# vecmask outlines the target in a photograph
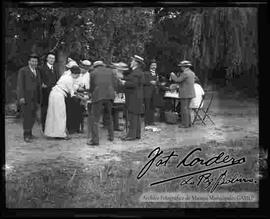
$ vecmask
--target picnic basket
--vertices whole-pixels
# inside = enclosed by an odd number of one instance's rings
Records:
[[[168,111],[166,112],[165,113],[165,119],[166,123],[172,124],[176,124],[178,120],[179,117],[177,112]]]

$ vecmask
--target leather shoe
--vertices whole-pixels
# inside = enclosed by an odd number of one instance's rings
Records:
[[[30,139],[37,139],[37,137],[33,135],[29,136]]]
[[[98,143],[96,143],[92,141],[88,141],[87,144],[87,145],[96,146],[100,144]]]
[[[136,138],[129,137],[125,137],[121,139],[124,141],[132,141],[138,139]]]
[[[24,140],[26,143],[31,143],[33,141],[29,138],[31,137],[25,137]]]

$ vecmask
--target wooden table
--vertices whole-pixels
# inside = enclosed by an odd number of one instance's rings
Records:
[[[176,112],[177,112],[176,107],[176,100],[180,100],[179,95],[179,93],[177,92],[172,92],[168,91],[166,92],[165,93],[164,98],[172,99],[173,101],[173,111]]]
[[[125,119],[122,120],[125,120],[125,130],[127,133],[128,123],[128,115],[127,111],[125,111],[125,100],[123,99],[116,98],[114,101],[112,108],[117,109],[121,108],[120,109],[120,111],[123,111],[123,115],[125,113]],[[88,100],[87,103],[87,109],[88,115],[90,114],[91,104],[92,103],[91,100]],[[88,127],[87,138],[91,137],[90,136],[90,130]],[[88,124],[90,124],[90,116],[88,116]]]

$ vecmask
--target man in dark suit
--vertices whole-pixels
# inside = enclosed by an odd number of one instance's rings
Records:
[[[112,107],[115,96],[116,79],[112,69],[106,67],[102,61],[96,61],[93,65],[94,69],[90,76],[90,90],[89,90],[91,98],[92,104],[90,112],[90,118],[89,120],[90,124],[88,124],[90,127],[92,139],[86,143],[89,145],[99,145],[99,126],[98,128],[100,118],[102,111],[103,105],[108,115],[108,127],[107,125],[109,135],[108,140],[113,141],[114,139],[113,125],[112,116]]]
[[[152,62],[150,65],[150,71],[145,71],[145,75],[144,92],[144,98],[145,112],[144,117],[145,127],[147,126],[154,125],[154,119],[155,107],[156,103],[155,102],[156,100],[157,90],[156,84],[157,86],[157,78],[156,71],[157,65],[155,61],[153,59]]]
[[[42,129],[44,133],[47,111],[49,95],[52,88],[53,87],[55,86],[59,78],[59,75],[54,64],[55,62],[55,55],[52,53],[48,53],[47,58],[47,62],[40,68],[41,84],[41,117]]]
[[[127,75],[122,82],[123,87],[124,85],[125,91],[125,97],[127,110],[127,114],[129,122],[129,127],[127,135],[121,140],[129,141],[139,139],[141,138],[141,116],[144,112],[144,107],[143,102],[144,98],[143,93],[143,86],[145,82],[144,76],[144,72],[142,71],[142,67],[144,64],[144,60],[142,57],[135,55],[132,59],[131,64],[130,66],[132,70],[130,74]]]
[[[37,110],[40,106],[39,107],[40,99],[40,84],[41,86],[40,74],[37,68],[38,62],[38,57],[35,53],[29,56],[28,62],[28,66],[23,67],[19,70],[17,82],[17,88],[18,100],[22,107],[23,117],[23,133],[24,139],[27,143],[31,142],[34,137],[32,134],[32,130],[37,114]]]
[[[179,64],[177,65],[181,67],[182,72],[178,78],[174,73],[171,73],[171,79],[176,82],[179,83],[179,93],[181,108],[181,116],[182,124],[178,126],[181,128],[186,128],[191,127],[191,114],[189,106],[190,104],[191,99],[195,97],[195,93],[194,84],[195,76],[194,72],[190,70],[191,63],[188,61],[183,61]]]

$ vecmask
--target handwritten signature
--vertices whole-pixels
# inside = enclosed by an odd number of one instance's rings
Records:
[[[251,182],[256,183],[255,179],[248,179],[241,177],[235,177],[229,180],[226,178],[227,174],[227,170],[220,174],[218,178],[214,178],[210,172],[220,169],[222,169],[242,164],[246,162],[246,157],[237,158],[239,159],[224,154],[226,153],[222,152],[208,159],[204,159],[199,156],[198,152],[202,151],[202,149],[198,147],[191,151],[181,159],[179,161],[176,168],[183,167],[189,167],[198,166],[203,167],[203,169],[178,176],[173,177],[157,181],[150,184],[151,186],[160,184],[168,182],[175,180],[183,179],[179,185],[184,185],[188,184],[195,185],[194,176],[199,175],[197,179],[198,179],[197,186],[201,184],[207,184],[206,189],[212,185],[210,192],[213,192],[218,186],[231,183],[242,182]],[[168,162],[180,156],[173,151],[168,155],[162,157],[163,151],[158,147],[149,153],[148,157],[150,159],[143,167],[137,175],[137,179],[141,179],[150,169],[154,164],[156,167],[165,166],[169,163]]]

